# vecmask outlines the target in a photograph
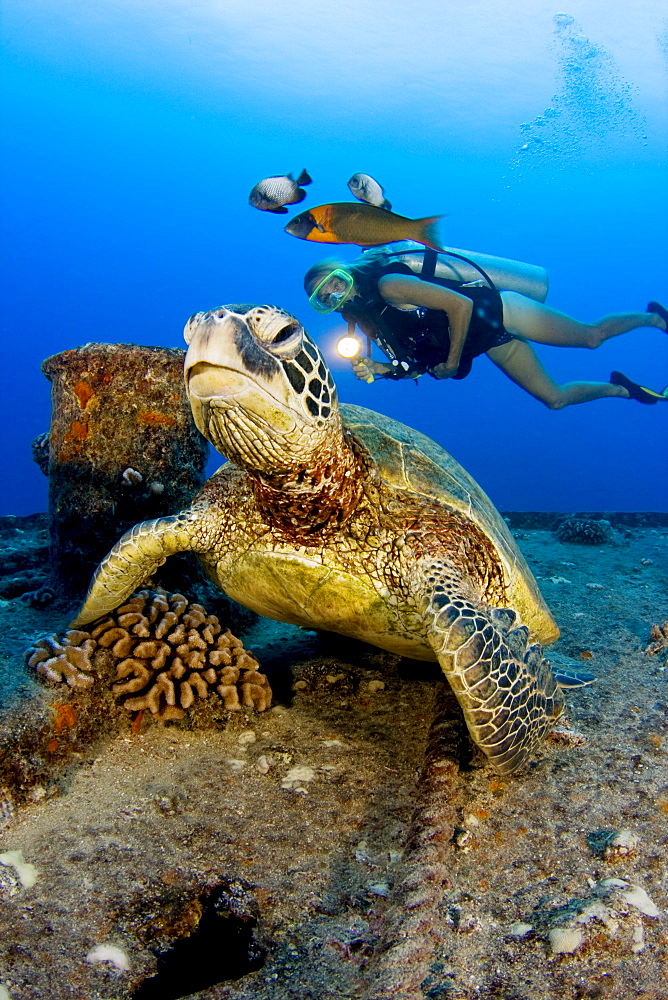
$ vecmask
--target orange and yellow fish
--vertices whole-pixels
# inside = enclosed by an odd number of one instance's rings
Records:
[[[285,232],[302,239],[323,243],[354,244],[361,246],[374,246],[404,240],[412,240],[438,251],[443,250],[437,241],[436,224],[441,216],[416,219],[411,219],[368,204],[342,202],[316,206],[294,217],[285,227]]]

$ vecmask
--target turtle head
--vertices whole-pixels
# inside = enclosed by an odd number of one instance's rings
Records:
[[[283,474],[312,463],[314,454],[328,449],[327,443],[342,433],[335,388],[330,372],[316,345],[296,319],[280,308],[268,305],[235,304],[196,314],[188,320],[184,332],[188,348],[185,363],[185,382],[196,425],[217,450],[237,464],[257,473]]]

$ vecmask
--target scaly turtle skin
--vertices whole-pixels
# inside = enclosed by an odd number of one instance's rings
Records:
[[[461,705],[471,737],[502,774],[515,770],[540,744],[562,709],[563,696],[539,645],[554,641],[559,633],[533,577],[501,517],[481,489],[447,452],[424,436],[395,421],[358,406],[339,406],[330,372],[316,345],[292,316],[273,306],[233,305],[193,316],[186,326],[185,380],[197,427],[229,461],[205,484],[192,506],[174,516],[139,524],[124,535],[98,568],[83,608],[72,626],[87,624],[121,604],[171,553],[194,550],[211,579],[233,599],[270,618],[344,634],[414,659],[438,660]]]

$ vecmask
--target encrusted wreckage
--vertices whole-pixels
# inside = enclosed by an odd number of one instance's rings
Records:
[[[180,508],[202,484],[208,452],[207,444],[195,427],[182,379],[183,350],[127,344],[92,343],[46,358],[41,369],[52,385],[52,414],[49,435],[40,435],[33,443],[33,458],[48,476],[51,543],[51,572],[59,592],[74,594],[84,589],[98,560],[125,530],[139,518],[155,518]]]

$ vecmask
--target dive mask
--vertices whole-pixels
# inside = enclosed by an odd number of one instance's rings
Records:
[[[336,268],[318,283],[309,298],[309,304],[320,314],[327,314],[341,307],[350,297],[354,288],[354,280],[350,273],[340,268]]]

